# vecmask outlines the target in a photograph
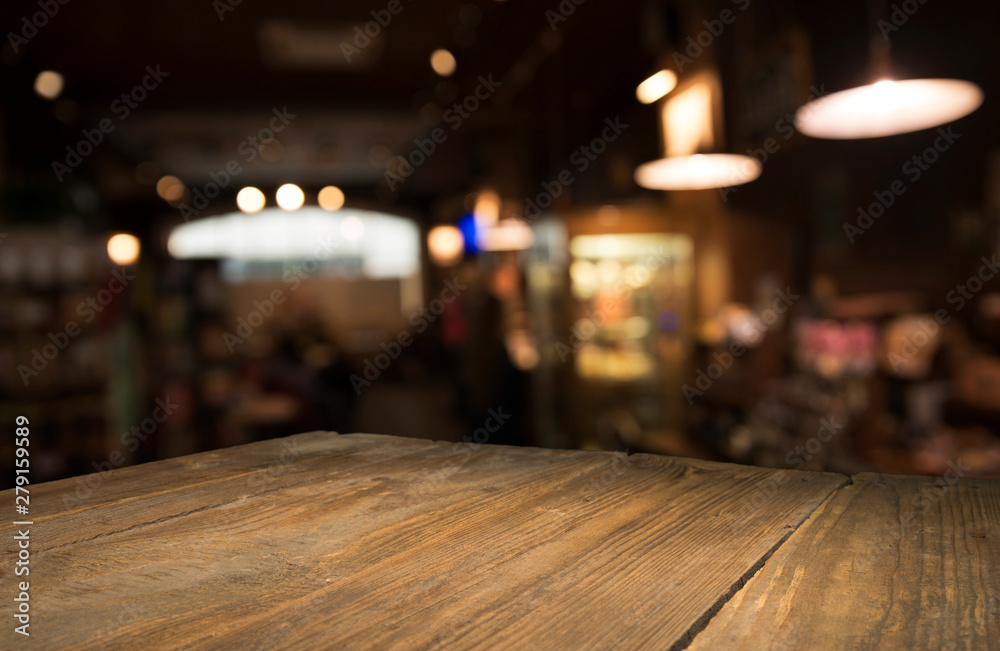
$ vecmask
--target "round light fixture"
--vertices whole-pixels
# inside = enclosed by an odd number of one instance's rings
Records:
[[[951,79],[915,79],[899,81],[884,80],[871,84],[823,96],[798,109],[795,118],[796,128],[803,133],[816,138],[837,139],[857,139],[881,137],[911,132],[945,124],[965,116],[977,109],[983,103],[983,93],[979,86],[970,82]]]
[[[635,172],[635,179],[638,185],[646,188],[660,190],[694,190],[720,188],[743,184],[754,180],[759,177],[762,171],[762,166],[757,160],[749,156],[733,154],[697,154],[689,156],[680,156],[661,159],[649,162],[639,166]]]
[[[155,188],[159,197],[170,203],[181,201],[186,193],[186,188],[184,184],[178,177],[171,175],[167,175],[160,178],[157,182]]]
[[[464,252],[464,239],[460,230],[453,226],[445,225],[435,227],[430,230],[427,237],[428,251],[433,262],[440,266],[452,266],[461,260]]]
[[[266,198],[263,192],[257,188],[248,186],[240,190],[236,198],[237,207],[243,212],[247,214],[251,214],[256,213],[263,209],[266,203]]]
[[[345,196],[342,190],[335,186],[326,186],[319,191],[318,196],[318,203],[321,208],[331,211],[336,211],[343,207],[345,203]]]
[[[293,211],[298,209],[304,204],[304,193],[296,184],[288,183],[279,187],[276,193],[276,202],[281,209],[288,211]]]
[[[439,75],[445,77],[451,76],[455,71],[457,65],[456,60],[452,53],[445,49],[438,49],[431,54],[430,61],[432,69]]]
[[[140,251],[140,242],[136,237],[130,234],[122,233],[111,236],[107,243],[107,253],[113,263],[123,266],[131,265],[138,260]]]
[[[46,70],[38,74],[34,83],[34,89],[37,94],[46,99],[53,100],[59,96],[64,86],[64,79],[62,75],[53,71]]]

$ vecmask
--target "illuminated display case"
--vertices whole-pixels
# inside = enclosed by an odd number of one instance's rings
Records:
[[[682,420],[681,387],[689,359],[694,262],[692,237],[682,232],[667,232],[665,215],[656,209],[607,206],[551,220],[544,228],[536,228],[536,253],[529,269],[529,293],[538,319],[536,329],[542,355],[538,371],[539,403],[558,405],[547,415],[562,433],[553,443],[612,449],[680,427]]]
[[[655,382],[662,339],[676,335],[680,322],[679,308],[690,279],[691,242],[686,236],[657,233],[632,234],[579,235],[570,240],[570,290],[574,300],[572,333],[575,347],[575,370],[585,380],[615,382]]]

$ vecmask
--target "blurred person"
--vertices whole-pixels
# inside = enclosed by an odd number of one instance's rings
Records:
[[[512,361],[507,344],[507,328],[510,306],[518,301],[520,296],[520,273],[512,263],[503,263],[487,276],[481,277],[470,289],[467,323],[468,327],[462,366],[463,394],[461,402],[466,441],[507,445],[525,445],[531,443],[529,403],[527,397],[528,376]],[[491,408],[508,416],[496,432],[489,433],[484,441],[481,431]]]

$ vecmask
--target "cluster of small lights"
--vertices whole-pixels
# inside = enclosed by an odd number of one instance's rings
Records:
[[[275,194],[275,201],[279,208],[288,211],[296,211],[305,204],[305,193],[300,187],[292,183],[287,183],[279,187]],[[240,190],[236,200],[238,209],[247,214],[253,214],[261,211],[265,207],[267,202],[265,194],[256,187],[248,186]],[[329,211],[337,211],[345,205],[345,196],[342,190],[335,186],[326,186],[319,191],[317,201],[320,207]]]
[[[159,178],[155,185],[157,195],[171,206],[177,207],[190,199],[190,192],[181,179],[172,175],[166,175]],[[246,214],[256,214],[266,207],[267,199],[263,191],[256,187],[248,186],[241,189],[236,195],[236,204],[239,210]],[[275,194],[275,202],[282,210],[293,211],[300,209],[305,203],[305,193],[298,185],[291,183],[280,185]],[[333,185],[322,188],[318,193],[317,202],[320,207],[328,211],[337,211],[345,205],[345,195],[341,189]]]

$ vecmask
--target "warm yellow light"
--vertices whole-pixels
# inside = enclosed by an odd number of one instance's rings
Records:
[[[349,241],[358,241],[363,237],[365,230],[364,224],[361,219],[355,216],[349,216],[342,220],[340,224],[340,231],[344,238]]]
[[[880,137],[916,131],[948,123],[971,113],[983,103],[983,91],[976,85],[966,81],[950,79],[917,79],[900,81],[882,80],[875,83],[823,96],[803,106],[796,112],[795,123],[798,130],[812,137],[832,139],[856,139]]]
[[[279,207],[287,211],[291,211],[299,209],[304,204],[304,194],[301,188],[294,184],[288,183],[279,187],[276,193],[276,201]]]
[[[698,154],[691,156],[684,156],[661,159],[643,164],[636,169],[635,180],[642,187],[660,190],[690,190],[720,188],[743,184],[756,179],[762,171],[760,163],[752,157],[732,154]]]
[[[457,65],[455,57],[447,49],[438,49],[431,54],[430,61],[432,69],[439,75],[445,77],[451,76],[455,71]]]
[[[534,234],[530,227],[522,220],[512,218],[500,221],[496,225],[477,233],[477,246],[483,251],[511,251],[528,249],[534,241]]]
[[[34,89],[37,94],[46,99],[53,100],[59,96],[63,88],[64,83],[64,79],[62,75],[56,72],[46,70],[38,74],[34,83]]]
[[[478,193],[476,198],[473,213],[477,229],[485,229],[496,225],[499,220],[501,204],[501,200],[497,193],[489,190]]]
[[[318,202],[321,208],[331,211],[336,211],[343,207],[345,203],[345,196],[342,190],[335,186],[326,186],[319,191],[318,198]]]
[[[186,189],[183,183],[177,176],[167,175],[160,178],[156,184],[156,191],[159,197],[168,202],[175,202],[179,201],[183,198]]]
[[[263,192],[257,188],[253,187],[244,187],[237,195],[236,199],[237,207],[243,212],[249,214],[256,213],[263,209],[266,203],[266,198]]]
[[[133,264],[138,260],[140,251],[140,243],[138,239],[132,235],[124,233],[119,233],[108,239],[107,246],[107,253],[113,263],[124,266]]]
[[[428,249],[432,261],[441,266],[451,266],[461,260],[464,249],[464,239],[460,230],[453,226],[438,226],[430,230],[427,237]]]
[[[673,71],[664,69],[656,73],[640,83],[636,90],[637,99],[644,104],[649,104],[654,102],[667,94],[677,86],[677,76]]]
[[[692,155],[699,151],[708,151],[714,147],[712,88],[706,83],[696,83],[681,91],[664,103],[663,109],[664,131],[666,138],[666,153],[667,157]]]

